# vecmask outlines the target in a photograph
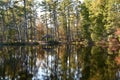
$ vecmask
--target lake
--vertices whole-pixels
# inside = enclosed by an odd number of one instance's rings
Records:
[[[120,80],[120,50],[118,49],[114,49],[97,46],[91,46],[87,47],[72,45],[51,46],[43,46],[39,45],[41,46],[1,46],[0,49],[0,80]]]

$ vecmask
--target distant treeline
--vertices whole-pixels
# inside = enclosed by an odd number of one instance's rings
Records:
[[[45,0],[36,3],[34,0],[22,0],[24,1],[18,0],[12,0],[8,1],[4,0],[0,1],[0,28],[0,41],[3,42],[21,42],[21,41],[25,42],[41,40],[44,35],[51,35],[54,37],[53,40],[65,41],[69,42],[70,41],[84,41],[89,43],[90,42],[94,42],[109,41],[107,40],[112,37],[114,38],[118,38],[119,41],[119,37],[120,17],[120,1],[118,0],[84,0],[84,2],[80,2],[79,0]],[[43,13],[39,16],[37,16],[37,8],[38,6],[41,10],[40,14],[41,13]]]

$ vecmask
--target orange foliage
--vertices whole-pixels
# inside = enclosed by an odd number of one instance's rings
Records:
[[[38,23],[37,26],[37,31],[41,31],[39,32],[44,33],[44,25],[42,23]]]
[[[42,23],[38,23],[37,26],[37,40],[41,40],[42,36],[42,34],[43,36],[45,32],[44,29],[45,28],[43,24]]]
[[[120,55],[118,58],[118,55],[115,59],[115,60],[118,66],[119,64],[120,66]]]
[[[120,35],[120,28],[117,28],[115,34],[116,35]]]

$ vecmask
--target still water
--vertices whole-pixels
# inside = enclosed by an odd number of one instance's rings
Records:
[[[63,45],[61,46],[17,46],[4,46],[0,47],[0,80],[120,80],[120,65],[119,67],[120,61],[120,53],[119,49],[115,49],[107,48],[96,46],[88,47],[84,47],[72,45]]]

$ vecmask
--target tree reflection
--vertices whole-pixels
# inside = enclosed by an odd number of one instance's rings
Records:
[[[81,77],[82,76],[81,72],[81,68],[80,61],[81,63],[80,59],[81,60],[79,57],[79,53],[77,51],[77,47],[76,47],[72,45],[62,45],[64,46],[59,46],[56,48],[53,46],[44,46],[43,48],[44,50],[43,54],[44,52],[44,58],[40,59],[39,58],[38,64],[39,62],[39,68],[38,75],[42,77],[38,77],[43,80],[49,79],[54,80],[79,80]],[[42,53],[41,55],[43,55]]]
[[[44,51],[45,52],[41,51],[45,54],[39,53],[38,54],[43,56],[45,58],[40,59],[39,58],[37,62],[38,64],[37,65],[39,69],[38,72],[37,76],[38,75],[40,76],[37,78],[41,78],[42,80],[53,79],[51,80],[56,80],[57,77],[58,79],[58,75],[55,73],[59,73],[57,71],[58,67],[57,63],[58,65],[58,59],[59,61],[58,56],[56,50],[55,51],[54,46],[44,46],[42,47]]]
[[[34,65],[36,61],[35,60],[35,54],[34,55],[32,52],[33,50],[34,52],[35,53],[36,51],[35,49],[37,48],[33,47],[21,46],[22,47],[15,46],[10,47],[12,46],[6,46],[8,47],[3,47],[1,48],[0,59],[0,78],[4,80],[6,79],[11,80],[9,79],[16,80],[14,79],[24,80],[28,80],[28,78],[32,79],[34,69],[35,65]],[[30,49],[32,50],[31,52]]]
[[[113,60],[115,59],[111,59],[114,57],[106,55],[108,54],[106,50],[106,49],[101,48],[103,47],[93,46],[91,50],[91,54],[90,63],[91,64],[90,67],[90,75],[89,79],[92,80],[97,80],[95,79],[100,80],[114,80],[115,78],[115,65]]]
[[[62,62],[61,66],[62,64],[62,69],[63,73],[62,76],[63,74],[62,79],[71,80],[75,80],[73,79],[77,80],[81,80],[80,79],[82,75],[80,71],[81,69],[80,61],[81,63],[81,58],[79,58],[79,54],[81,53],[78,53],[76,49],[78,48],[72,45],[66,45],[64,54],[63,55]]]
[[[120,74],[119,75],[120,70],[119,65],[119,52],[116,51],[114,54],[109,54],[108,50],[107,48],[103,48],[98,46],[86,47],[71,45],[63,45],[61,46],[6,46],[0,47],[0,80],[6,80],[4,79],[11,80],[55,80],[119,80]]]

